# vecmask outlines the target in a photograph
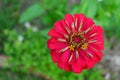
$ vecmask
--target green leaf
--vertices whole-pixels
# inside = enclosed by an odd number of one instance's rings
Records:
[[[40,3],[37,3],[33,5],[28,8],[24,11],[20,17],[20,18],[19,22],[22,23],[28,21],[30,21],[35,18],[42,15],[44,12],[44,10]]]
[[[88,17],[94,18],[97,12],[98,7],[99,5],[98,6],[98,1],[96,0],[81,0],[81,5],[79,7],[75,7],[78,8],[74,11],[75,14],[75,12],[77,13],[80,12],[78,13],[83,13]],[[73,13],[73,12],[72,12],[72,13]]]
[[[87,13],[88,18],[89,17],[93,17],[91,18],[95,17],[96,11],[97,13],[98,3],[97,5],[98,1],[96,0],[89,0],[88,8]]]

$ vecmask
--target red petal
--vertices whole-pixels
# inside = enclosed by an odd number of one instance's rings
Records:
[[[66,71],[70,71],[71,70],[69,65],[67,64],[69,63],[65,63],[61,61],[59,61],[58,66],[60,68],[65,70]]]
[[[91,47],[91,51],[93,51],[96,56],[100,58],[98,59],[102,59],[102,55],[103,56],[101,51],[100,51],[96,49],[92,49]]]
[[[72,53],[73,57],[70,63],[73,64],[76,60],[78,64],[78,65],[82,67],[83,66],[85,65],[85,60],[83,56],[81,54],[79,50],[79,55],[77,59],[76,54],[74,51],[73,54]]]
[[[77,60],[77,63],[80,65],[78,66],[82,66],[81,67],[85,65],[85,59],[84,58],[80,53],[79,56]]]
[[[77,29],[79,27],[83,19],[83,23],[85,18],[84,14],[75,14],[74,16],[76,20],[77,18]]]
[[[73,16],[70,14],[66,14],[65,17],[65,22],[66,24],[68,28],[69,26],[69,29],[72,29],[71,26],[74,20]],[[68,23],[66,23],[66,22],[67,22]],[[69,25],[67,25],[67,24],[68,24]]]
[[[62,20],[57,21],[54,25],[55,27],[55,31],[61,34],[66,34],[65,26],[64,25],[64,21]]]
[[[71,67],[72,65],[72,70],[76,73],[80,73],[82,70],[82,68],[86,63],[84,58],[81,54],[80,52],[78,57],[77,59],[75,52],[74,55],[76,58],[74,61],[73,63],[72,61]]]
[[[95,62],[99,62],[102,58],[102,53],[99,51],[94,50],[91,48],[89,48],[88,52],[90,52],[93,57],[93,58]]]
[[[50,36],[56,37],[63,38],[63,36],[59,34],[59,33],[54,30],[56,29],[51,29],[48,33],[49,37]]]
[[[85,51],[80,51],[83,53],[80,55],[83,55],[85,60],[86,65],[84,67],[88,68],[92,68],[94,65],[94,60],[88,56],[87,52]]]
[[[78,62],[76,61],[71,65],[72,67],[73,72],[78,73],[80,73],[82,70],[82,68],[80,67]]]
[[[70,71],[70,67],[68,63],[68,61],[70,57],[70,51],[68,50],[63,53],[61,53],[61,58],[59,59],[62,59],[58,62],[58,66],[63,69],[67,71]]]
[[[90,18],[85,18],[83,22],[83,23],[82,31],[84,31],[91,27],[92,27],[92,26],[94,23],[92,19]]]
[[[102,27],[98,26],[94,26],[96,27],[92,27],[94,28],[86,34],[86,38],[89,40],[92,39],[96,39],[100,41],[102,40],[103,42],[103,31]],[[95,36],[90,38],[91,35],[95,33],[97,33]]]
[[[66,71],[70,71],[71,70],[70,67],[68,63],[65,63],[61,61],[58,62],[58,67],[65,70]]]
[[[48,48],[53,49],[58,49],[65,48],[67,45],[64,43],[58,42],[60,43],[52,43],[49,39],[47,43],[48,47]]]
[[[61,60],[62,62],[66,63],[70,57],[70,52],[71,51],[67,50],[66,51],[62,53]]]
[[[61,54],[56,53],[56,51],[54,50],[52,50],[51,53],[52,60],[56,63],[57,62],[59,62]]]
[[[97,42],[91,43],[88,45],[93,46],[97,49],[102,50],[104,49],[104,44],[103,37],[102,32],[103,34],[103,29],[99,26],[95,26],[92,30],[85,35],[85,36],[88,41],[93,40],[97,40]],[[90,38],[91,35],[94,34],[97,33],[96,35]]]
[[[53,43],[62,43],[66,44],[66,42],[59,41],[58,39],[60,39],[67,40],[63,38],[59,38],[51,37],[48,41],[48,42]]]
[[[67,63],[65,66],[65,71],[71,71],[70,65]]]
[[[89,43],[89,47],[90,46],[98,50],[103,50],[104,48],[104,43],[102,42],[97,42],[95,43]]]
[[[70,57],[72,54],[72,58],[70,62],[69,63],[70,65],[73,64],[76,59],[75,52],[71,52],[71,53]]]

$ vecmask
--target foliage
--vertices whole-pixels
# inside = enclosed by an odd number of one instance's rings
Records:
[[[0,30],[7,28],[9,29],[14,27],[15,25],[15,23],[17,23],[19,15],[19,11],[20,5],[18,1],[16,0],[10,0],[12,1],[8,0],[3,0],[1,1],[0,2],[1,2],[0,9]],[[9,5],[8,6],[8,4],[9,4]]]
[[[43,79],[33,75],[23,73],[19,72],[18,74],[18,72],[16,73],[6,69],[0,69],[0,80],[45,80]]]
[[[66,0],[35,0],[33,4],[24,10],[21,15],[20,9],[21,11],[21,5],[20,0],[3,0],[1,1],[0,2],[0,33],[1,31],[0,38],[0,44],[2,47],[0,46],[0,54],[3,53],[8,56],[9,56],[9,61],[4,64],[5,69],[7,67],[14,71],[17,71],[27,73],[41,73],[45,75],[54,80],[95,80],[95,79],[99,80],[103,80],[100,70],[96,70],[96,68],[90,70],[84,71],[81,74],[77,75],[71,72],[67,72],[63,71],[56,66],[51,60],[49,52],[48,48],[47,50],[46,42],[48,38],[47,33],[48,29],[52,28],[55,21],[63,18],[65,14],[69,13],[73,14],[78,13],[83,13],[88,17],[92,17],[97,24],[98,25],[102,25],[104,29],[105,34],[109,40],[112,36],[114,36],[118,38],[116,39],[120,39],[120,28],[119,24],[120,18],[120,8],[119,3],[120,5],[120,0],[101,0],[101,3],[100,0],[82,0],[78,3],[71,3],[70,1]],[[29,26],[27,29],[22,26],[20,25],[22,24],[28,21],[32,23],[32,22],[36,20],[36,18],[39,19],[40,26],[38,26],[42,28],[38,29],[40,30],[34,31],[33,26]],[[104,45],[110,46],[109,42],[108,42]],[[4,45],[4,50],[3,48]]]
[[[5,30],[5,33],[7,37],[8,35],[8,40],[5,44],[5,52],[10,58],[9,57],[10,64],[8,65],[11,65],[11,69],[14,71],[20,71],[28,73],[28,72],[37,73],[41,73],[45,75],[54,80],[84,80],[84,79],[88,80],[92,80],[96,78],[100,78],[97,80],[102,80],[102,78],[101,73],[97,70],[95,68],[87,71],[83,71],[80,75],[77,75],[71,72],[68,73],[68,72],[63,71],[56,66],[51,60],[51,58],[48,50],[46,46],[46,40],[48,39],[47,34],[47,30],[44,30],[40,31],[40,30],[36,32],[33,31],[32,27],[29,27],[29,28],[21,32],[19,32],[15,30],[9,31],[10,30]],[[19,36],[23,36],[23,39],[19,39]],[[13,63],[14,61],[14,65]]]
[[[3,50],[3,46],[4,46],[2,41],[5,41],[5,37],[3,31],[5,29],[10,29],[14,27],[17,22],[19,15],[18,17],[19,13],[19,9],[17,9],[21,6],[20,5],[17,0],[1,0],[0,3],[0,46],[1,44],[0,49],[0,54],[4,52]],[[8,4],[9,2],[9,6]]]

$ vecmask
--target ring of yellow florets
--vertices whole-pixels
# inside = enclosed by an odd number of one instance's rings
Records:
[[[74,33],[70,36],[69,45],[70,43],[69,48],[72,52],[73,51],[76,49],[80,49],[80,48],[84,50],[86,50],[88,46],[88,43],[87,45],[86,40],[83,33],[80,33],[76,34],[78,33]],[[76,42],[74,41],[74,37],[76,37],[76,36],[80,39],[79,42]]]

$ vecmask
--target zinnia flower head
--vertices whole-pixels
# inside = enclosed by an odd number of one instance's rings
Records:
[[[102,57],[102,51],[104,47],[103,34],[103,30],[101,26],[99,26],[95,25],[95,24],[91,18],[88,18],[83,15],[85,14],[75,14],[73,17],[71,14],[67,14],[63,20],[60,20],[56,22],[55,21],[54,28],[49,31],[48,35],[52,37],[49,39],[47,44],[51,54],[52,58],[53,61],[59,65],[57,66],[66,71],[72,71],[76,73],[80,73],[83,69],[91,68],[95,65],[94,64],[100,61]]]

